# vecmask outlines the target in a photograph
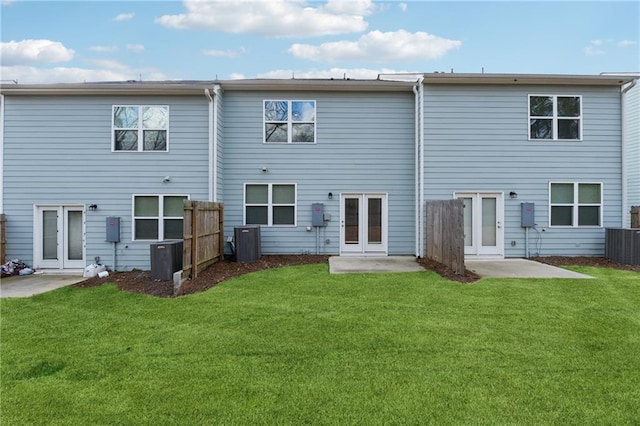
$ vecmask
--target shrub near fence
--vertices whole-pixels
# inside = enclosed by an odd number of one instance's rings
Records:
[[[219,203],[185,200],[184,205],[184,219],[183,276],[194,278],[205,269],[223,258],[224,252],[224,237],[223,233],[224,211],[224,205]]]
[[[464,274],[465,270],[464,257],[464,220],[463,201],[459,199],[445,200],[430,201],[426,203],[426,257],[448,266],[458,274]]]

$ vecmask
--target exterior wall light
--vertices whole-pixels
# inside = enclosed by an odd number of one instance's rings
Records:
[[[510,198],[514,199],[518,197],[518,194],[516,192],[512,191],[509,194]]]
[[[332,199],[333,197],[333,196],[332,192],[329,192],[328,195],[328,199]]]
[[[97,204],[92,204],[88,206],[89,210],[92,211],[96,211],[98,207]]]

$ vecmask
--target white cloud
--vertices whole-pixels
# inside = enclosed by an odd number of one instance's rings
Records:
[[[591,45],[596,46],[601,46],[603,45],[605,41],[600,39],[593,39],[595,40],[591,40]]]
[[[130,20],[134,18],[135,14],[136,13],[122,13],[113,18],[114,21],[121,22]]]
[[[343,78],[365,80],[376,79],[379,74],[421,74],[414,71],[401,71],[384,68],[379,69],[359,68],[340,68],[337,67],[324,70],[305,70],[305,71],[285,69],[271,71],[266,73],[262,73],[250,78],[257,78],[286,79],[294,78],[301,79],[345,79]],[[232,74],[231,79],[244,79],[248,78],[242,74]]]
[[[323,4],[311,3],[301,0],[271,0],[267,1],[245,0],[225,0],[209,1],[185,0],[186,13],[175,15],[164,15],[154,21],[169,28],[209,30],[236,33],[246,33],[258,35],[280,37],[298,37],[332,35],[365,31],[368,25],[363,18],[376,10],[372,0],[355,0],[351,1],[331,0]]]
[[[14,65],[30,63],[52,63],[65,62],[71,60],[75,54],[74,50],[66,48],[62,43],[44,39],[34,40],[28,40],[4,42],[0,43],[0,57],[3,64],[8,65]]]
[[[584,47],[583,50],[584,54],[588,56],[596,56],[605,54],[605,51],[595,46],[591,45]]]
[[[401,12],[406,12],[408,8],[408,7],[407,3],[399,3],[399,8],[403,11]]]
[[[621,47],[627,47],[632,46],[638,44],[636,41],[628,40],[623,40],[619,42],[618,41],[618,46]]]
[[[14,4],[15,2],[15,0],[2,0],[1,4],[4,6],[8,6]]]
[[[114,52],[118,50],[119,49],[115,46],[93,46],[89,47],[89,50],[97,52]]]
[[[241,47],[236,50],[203,50],[202,52],[204,55],[218,57],[236,58],[242,56],[245,52],[245,47]]]
[[[376,62],[383,62],[405,60],[436,59],[440,57],[450,50],[459,48],[463,42],[439,37],[423,32],[410,33],[403,30],[388,32],[373,31],[363,36],[356,42],[347,41],[331,42],[319,45],[299,44],[292,45],[288,52],[299,58],[320,62],[331,62],[353,60]]]
[[[141,52],[145,50],[145,49],[144,45],[140,44],[126,44],[126,48],[131,51],[136,52]]]
[[[117,81],[138,80],[141,78],[148,81],[163,80],[167,79],[166,75],[154,69],[146,68],[132,68],[124,64],[111,60],[93,60],[88,62],[94,66],[90,67],[65,67],[41,68],[30,66],[0,66],[0,73],[4,79],[11,80],[16,80],[22,84],[65,83],[75,83],[105,81]]]

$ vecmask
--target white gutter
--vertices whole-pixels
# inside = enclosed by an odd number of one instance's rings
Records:
[[[424,257],[424,168],[424,132],[423,91],[423,77],[421,77],[413,88],[415,96],[415,191],[415,198],[416,204],[415,208],[416,222],[416,257]]]
[[[621,124],[622,128],[621,133],[621,141],[622,145],[621,150],[622,160],[621,158],[622,189],[622,228],[625,228],[630,225],[630,213],[628,203],[628,194],[627,157],[628,133],[626,128],[627,124],[625,103],[626,93],[637,84],[637,79],[634,79],[625,87],[621,90]]]
[[[4,212],[3,211],[4,187],[4,182],[3,178],[4,174],[4,129],[5,107],[5,96],[0,93],[0,213]]]

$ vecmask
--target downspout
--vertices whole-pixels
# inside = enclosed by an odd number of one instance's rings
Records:
[[[4,130],[5,108],[5,96],[0,93],[0,213],[4,212],[3,211],[4,187]]]
[[[204,92],[208,100],[208,177],[208,200],[215,202],[217,198],[217,136],[216,127],[214,123],[214,118],[217,114],[217,103],[212,96],[210,89],[206,88]]]
[[[425,190],[425,148],[424,125],[424,84],[423,86],[424,77],[421,77],[419,81],[420,113],[420,170],[420,192],[419,196],[420,202],[420,237],[421,241],[420,250],[420,257],[424,257],[425,245],[425,198],[424,194]]]
[[[627,92],[637,84],[637,79],[634,80],[621,90],[621,124],[622,128],[621,133],[622,137],[621,138],[622,145],[621,153],[622,157],[621,162],[622,186],[622,229],[630,225],[630,216],[627,192],[628,188],[627,167],[627,143],[628,133],[626,128],[627,124],[626,116],[625,100]]]
[[[423,152],[424,146],[424,139],[423,135],[424,131],[423,102],[423,83],[424,77],[421,77],[413,88],[415,99],[415,191],[416,239],[416,248],[415,246],[416,257],[423,257],[423,248],[424,237],[423,233],[424,227],[423,209],[424,193],[424,156]]]

